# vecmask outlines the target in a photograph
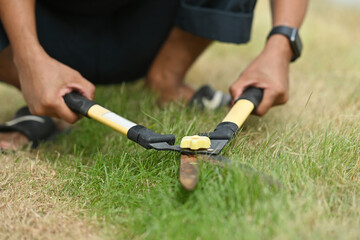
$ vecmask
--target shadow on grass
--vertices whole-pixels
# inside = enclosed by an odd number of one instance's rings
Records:
[[[196,190],[196,187],[193,191],[189,191],[185,189],[181,186],[179,186],[179,187],[176,194],[176,198],[177,198],[179,203],[182,204],[183,204],[187,203],[192,195],[193,195]]]

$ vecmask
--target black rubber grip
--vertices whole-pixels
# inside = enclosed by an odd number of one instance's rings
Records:
[[[88,111],[92,106],[96,104],[96,103],[86,98],[80,94],[76,92],[72,92],[63,96],[64,100],[67,105],[71,110],[84,116],[88,117]]]
[[[245,90],[244,90],[242,94],[235,102],[235,103],[240,100],[243,99],[245,99],[251,101],[254,105],[255,106],[254,110],[256,109],[262,100],[263,96],[263,89],[258,88],[254,87],[250,87]]]
[[[168,134],[164,135],[156,133],[145,127],[141,125],[137,125],[135,126],[130,128],[127,133],[127,137],[131,140],[139,144],[145,148],[147,149],[154,148],[149,144],[153,143],[156,143],[165,142],[171,145],[175,144],[175,136],[172,134]]]
[[[215,129],[213,132],[198,134],[203,136],[207,136],[211,139],[224,140],[231,140],[235,134],[238,129],[238,127],[235,123],[229,122],[221,122]]]

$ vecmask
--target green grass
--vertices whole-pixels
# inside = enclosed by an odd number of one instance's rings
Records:
[[[231,239],[236,232],[240,237],[246,229],[251,235],[260,237],[270,234],[275,230],[269,229],[264,232],[258,231],[264,226],[278,220],[278,215],[271,212],[264,213],[283,201],[284,196],[271,186],[262,182],[255,176],[249,176],[240,169],[239,162],[248,162],[249,157],[259,159],[266,149],[254,149],[241,140],[241,147],[231,153],[234,163],[226,167],[212,166],[205,163],[201,165],[201,174],[198,188],[192,194],[184,191],[178,181],[179,155],[176,153],[160,152],[144,150],[125,138],[94,122],[84,120],[72,132],[71,136],[64,136],[64,140],[56,143],[60,153],[69,152],[56,160],[61,176],[68,179],[63,192],[75,198],[93,213],[102,215],[118,229],[114,235],[126,238],[138,236],[147,237],[151,239],[195,239],[200,236],[204,239]],[[155,131],[164,133],[173,132],[180,136],[195,132],[212,130],[213,122],[219,121],[224,114],[224,110],[215,115],[211,111],[198,114],[193,110],[184,110],[182,106],[172,106],[164,110],[159,109],[151,98],[128,106],[116,104],[108,107],[130,114],[126,117],[149,126]],[[111,98],[119,102],[128,102],[135,93],[140,91],[141,86],[127,86],[127,91]],[[259,224],[260,228],[254,227],[250,231],[245,223],[250,221]],[[99,96],[103,96],[106,89],[99,89]],[[48,154],[48,159],[54,159],[53,154]],[[139,109],[140,114],[130,109]],[[124,88],[114,88],[120,92]]]
[[[274,108],[264,118],[250,117],[235,139],[224,151],[224,155],[232,159],[232,163],[223,167],[200,163],[201,173],[197,189],[190,193],[183,190],[178,180],[179,154],[146,150],[116,132],[89,119],[83,119],[72,129],[71,133],[60,137],[55,143],[48,143],[39,147],[39,158],[54,168],[61,187],[57,186],[56,194],[61,199],[70,199],[75,206],[85,211],[83,218],[95,219],[102,238],[109,239],[358,239],[360,219],[360,97],[358,93],[360,88],[359,51],[360,33],[357,22],[359,10],[347,8],[339,9],[327,3],[313,1],[302,31],[305,48],[303,58],[291,67],[291,99],[285,106]],[[174,133],[178,141],[184,136],[200,132],[211,131],[226,114],[226,109],[202,112],[185,108],[184,104],[178,103],[160,109],[156,104],[156,98],[139,83],[97,88],[96,100],[115,112],[158,133]],[[216,44],[200,58],[186,80],[193,86],[199,86],[207,82],[225,91],[250,60],[258,54],[270,26],[270,17],[267,6],[259,2],[252,43],[239,47],[234,45]],[[271,176],[282,183],[282,188],[277,188],[242,169],[242,163]],[[1,113],[7,117],[10,111],[9,107]],[[51,189],[51,181],[46,187]]]
[[[234,160],[232,164],[223,168],[202,163],[198,189],[191,193],[185,192],[178,181],[179,155],[175,153],[159,152],[144,149],[129,141],[123,136],[91,120],[83,120],[73,129],[72,134],[59,140],[54,147],[62,155],[43,153],[50,161],[55,158],[61,178],[66,181],[63,192],[73,198],[91,213],[105,218],[105,227],[110,223],[112,231],[108,233],[110,238],[183,239],[265,239],[280,236],[287,238],[298,239],[320,237],[341,237],[344,232],[335,231],[334,227],[355,227],[350,224],[343,226],[345,219],[359,220],[358,211],[359,169],[359,125],[355,120],[338,124],[308,123],[298,119],[289,123],[281,122],[274,126],[268,121],[253,117],[229,147],[223,153]],[[173,132],[179,137],[192,133],[211,130],[213,123],[221,120],[224,111],[199,113],[193,110],[184,110],[182,105],[173,105],[165,109],[158,108],[150,94],[144,94],[144,101],[136,101],[136,93],[144,91],[140,84],[123,87],[107,88],[100,88],[98,92],[98,101],[131,119],[148,126],[156,132],[164,133]],[[250,176],[242,170],[240,163],[244,163],[279,180],[284,186],[280,189],[275,188],[255,176]]]

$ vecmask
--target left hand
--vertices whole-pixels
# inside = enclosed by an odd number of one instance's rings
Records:
[[[251,86],[264,89],[264,95],[262,101],[257,108],[255,112],[256,115],[262,116],[267,113],[272,106],[284,104],[288,101],[289,95],[289,64],[292,54],[290,47],[287,44],[287,39],[277,39],[278,36],[270,38],[265,48],[259,56],[243,71],[238,79],[231,85],[230,90],[233,100],[236,100],[242,93],[245,89]],[[279,40],[283,43],[279,49]]]

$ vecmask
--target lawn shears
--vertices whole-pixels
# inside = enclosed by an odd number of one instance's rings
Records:
[[[87,99],[75,92],[64,95],[64,99],[69,108],[75,112],[102,123],[125,135],[131,140],[139,144],[146,149],[153,149],[161,151],[175,151],[181,153],[181,158],[179,178],[182,185],[186,190],[193,190],[196,186],[198,179],[198,160],[223,161],[228,161],[228,159],[220,155],[220,152],[235,135],[237,131],[243,124],[248,117],[256,108],[262,100],[263,90],[255,87],[248,87],[236,101],[234,105],[221,123],[219,123],[213,132],[203,133],[198,135],[209,137],[210,141],[210,146],[205,148],[197,146],[196,149],[192,148],[185,148],[180,145],[174,145],[176,137],[172,134],[158,134],[143,126],[132,122],[116,114],[94,102]]]

